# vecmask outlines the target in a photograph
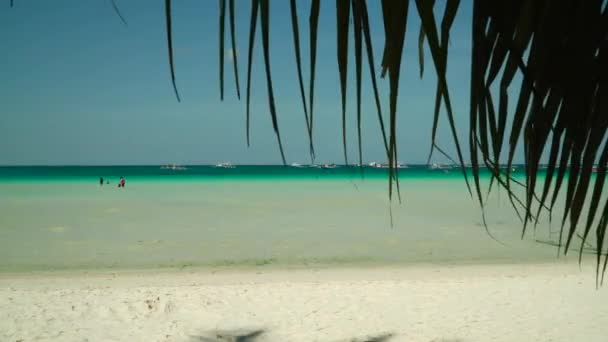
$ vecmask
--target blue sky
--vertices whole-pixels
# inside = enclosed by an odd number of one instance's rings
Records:
[[[15,0],[15,8],[9,9],[7,0],[0,3],[0,39],[3,43],[3,60],[0,64],[0,165],[131,164],[205,164],[226,161],[248,164],[279,164],[281,159],[269,115],[259,27],[256,42],[253,73],[251,147],[247,147],[245,139],[245,101],[236,99],[232,66],[227,50],[225,61],[225,100],[219,100],[218,41],[218,1],[176,0],[173,7],[176,78],[183,102],[177,103],[171,87],[167,57],[163,0],[116,0],[129,25],[125,27],[113,11],[110,1],[79,1],[75,0],[33,1]],[[399,160],[411,163],[425,163],[429,149],[436,78],[428,50],[424,79],[419,78],[417,40],[419,25],[416,9],[412,1],[407,31],[398,109]],[[272,70],[280,126],[288,162],[308,162],[308,141],[297,81],[288,1],[272,1],[270,29]],[[335,1],[322,1],[319,29],[317,76],[315,96],[315,142],[318,162],[342,162],[341,111],[335,43]],[[466,144],[470,59],[470,31],[471,3],[463,1],[452,30],[448,76],[461,141]],[[366,63],[363,75],[363,150],[365,162],[385,160]],[[242,95],[245,90],[250,1],[236,1],[237,51]],[[354,83],[354,54],[349,55],[348,149],[351,162],[357,159]],[[383,31],[379,2],[369,1],[376,62],[379,68],[383,42]],[[299,0],[299,7],[304,79],[308,81],[308,16],[310,1]],[[443,113],[439,133],[439,143],[449,151],[455,151]],[[381,80],[384,111],[388,109],[388,80]],[[230,46],[228,26],[226,26],[226,51]],[[436,161],[446,161],[437,154]]]

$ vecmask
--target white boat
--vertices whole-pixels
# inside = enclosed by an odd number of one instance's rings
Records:
[[[333,163],[331,164],[323,164],[321,167],[321,168],[326,169],[332,169],[337,167],[335,163],[334,165]]]
[[[430,167],[431,170],[448,170],[454,168],[450,165],[441,164],[437,163],[432,163]]]
[[[368,164],[370,167],[377,168],[389,168],[389,164],[387,163],[382,163],[372,162]],[[410,167],[406,164],[402,163],[397,163],[396,168],[401,169]]]
[[[479,169],[486,168],[486,165],[483,163],[478,163],[478,167]],[[472,168],[472,164],[468,163],[465,163],[464,166],[466,168]],[[458,164],[454,165],[454,168],[460,168],[460,165],[456,165]]]
[[[232,164],[228,162],[221,162],[223,163],[219,163],[215,165],[215,167],[220,168],[234,168],[236,167]]]
[[[509,168],[508,164],[501,164],[500,163],[499,168],[504,170],[508,170]],[[517,166],[511,166],[511,172],[516,172],[517,170]]]
[[[172,170],[187,170],[187,168],[185,167],[174,164],[171,164],[167,165],[161,166],[161,169]]]
[[[292,162],[291,167],[299,168],[303,168],[304,166],[298,163],[293,163]]]

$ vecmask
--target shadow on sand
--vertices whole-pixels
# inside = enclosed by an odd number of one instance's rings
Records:
[[[267,331],[263,329],[247,330],[242,329],[240,330],[223,330],[213,331],[203,335],[191,337],[190,342],[254,342],[261,341],[260,337]],[[335,342],[387,342],[395,335],[391,333],[386,333],[382,334],[337,341]],[[445,342],[460,342],[455,340],[445,340]]]
[[[189,342],[261,342],[262,338],[261,337],[268,331],[264,329],[258,329],[250,330],[240,329],[238,330],[222,330],[212,331],[206,334],[198,336],[192,336]],[[387,342],[396,336],[392,333],[382,333],[384,334],[370,335],[363,337],[359,337],[336,341],[334,342]],[[434,339],[428,342],[464,342],[464,340],[456,338],[441,338],[437,339]]]
[[[341,342],[385,342],[389,341],[393,336],[394,338],[394,334],[390,333],[384,333],[384,334],[369,336],[359,338],[355,338],[344,340],[338,341]]]
[[[258,338],[260,336],[265,333],[265,329],[259,329],[255,330],[222,330],[214,331],[210,333],[206,336],[194,336],[189,340],[192,342],[246,342],[255,342]]]

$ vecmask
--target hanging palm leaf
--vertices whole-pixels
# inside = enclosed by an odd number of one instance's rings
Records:
[[[550,219],[563,187],[565,191],[558,249],[569,252],[574,235],[582,239],[579,255],[595,226],[598,283],[608,264],[608,254],[604,252],[606,229],[608,222],[608,201],[603,197],[608,160],[608,95],[606,91],[608,76],[608,14],[606,1],[497,0],[491,1],[473,0],[469,126],[468,143],[471,161],[470,171],[476,196],[483,213],[484,203],[479,167],[486,166],[492,175],[486,192],[491,192],[493,184],[507,190],[509,201],[522,221],[524,234],[529,223],[536,225],[545,208]],[[389,164],[389,198],[393,196],[393,181],[399,190],[397,159],[397,123],[398,115],[397,104],[402,57],[405,48],[409,1],[381,1],[382,23],[384,30],[384,46],[380,72],[381,77],[388,75],[389,93],[389,117],[387,138],[376,74],[366,0],[336,0],[336,42],[341,98],[344,158],[347,164],[346,116],[350,17],[352,5],[353,20],[359,162],[362,163],[361,144],[361,70],[363,45],[366,50],[378,119]],[[444,108],[465,182],[472,194],[456,129],[447,76],[450,31],[461,2],[457,0],[446,0],[442,18],[435,17],[435,1],[416,0],[415,5],[422,24],[418,33],[418,58],[421,78],[424,73],[424,46],[428,46],[437,77],[432,129],[431,150],[447,155],[436,143],[440,111]],[[296,2],[291,2],[292,26],[298,79],[312,155],[315,71],[320,0],[312,0],[309,21],[310,45],[310,72],[308,107],[303,84]],[[268,25],[269,1],[253,0],[250,30],[247,91],[247,140],[249,144],[249,101],[252,53],[258,8],[261,8],[265,67],[271,117],[284,161],[270,73]],[[518,146],[524,151],[525,183],[513,178],[511,169]],[[171,77],[176,94],[171,38],[170,1],[166,0],[168,43]],[[545,176],[539,180],[540,166],[545,157],[547,161]],[[520,199],[512,187],[523,187],[525,195]],[[582,235],[576,231],[583,224]],[[223,38],[223,23],[219,34]],[[219,16],[222,23],[223,9]]]

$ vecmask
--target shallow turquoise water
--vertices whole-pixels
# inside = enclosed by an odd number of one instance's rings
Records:
[[[234,168],[220,168],[212,166],[187,166],[186,170],[173,170],[163,169],[158,166],[67,166],[45,167],[0,167],[0,182],[21,180],[36,181],[64,181],[69,180],[90,181],[102,177],[115,180],[121,176],[137,179],[174,181],[199,179],[200,180],[237,179],[249,180],[260,179],[312,179],[361,178],[386,179],[388,173],[387,169],[367,167],[361,168],[354,166],[341,166],[331,169],[312,167],[296,167],[275,165],[271,166],[261,165],[240,165]],[[414,165],[398,171],[402,178],[438,178],[445,179],[449,178],[462,179],[462,174],[459,168],[455,168],[448,170],[431,170],[423,165]],[[515,166],[515,174],[523,174],[523,167]],[[481,169],[481,176],[486,178],[489,174],[485,169]]]
[[[507,201],[497,191],[488,200],[486,212],[491,233],[502,243],[495,242],[484,230],[478,205],[468,196],[460,170],[440,171],[417,167],[399,170],[403,204],[388,202],[386,170],[350,168],[320,169],[271,166],[249,166],[226,169],[210,167],[191,167],[184,171],[161,170],[158,166],[123,167],[20,167],[0,168],[0,271],[127,268],[304,265],[423,263],[534,262],[555,260],[556,248],[534,241],[556,239],[545,219],[521,241],[521,225]],[[121,175],[127,179],[127,188],[119,189],[115,185]],[[99,187],[98,180],[100,176],[112,183]]]

